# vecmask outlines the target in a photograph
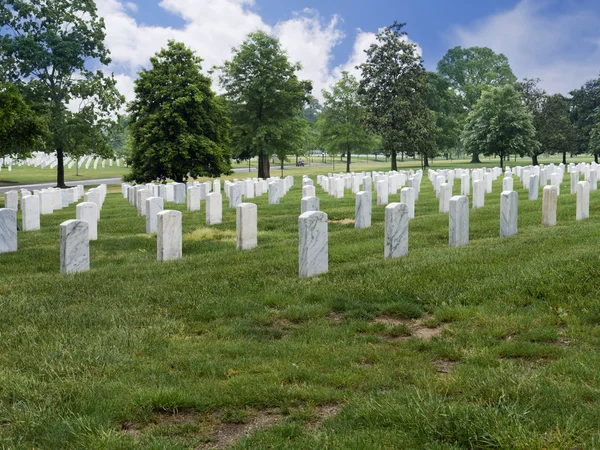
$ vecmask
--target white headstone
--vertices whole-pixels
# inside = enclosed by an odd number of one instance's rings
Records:
[[[411,187],[401,188],[400,199],[401,197],[401,203],[405,203],[408,207],[409,219],[414,219],[415,215],[415,204],[416,190]]]
[[[9,191],[4,194],[4,207],[8,209],[12,209],[16,211],[18,210],[18,201],[19,203],[18,191]]]
[[[577,184],[576,212],[576,220],[580,220],[589,219],[590,190],[590,183],[587,181],[582,181]]]
[[[449,243],[450,247],[457,247],[467,245],[469,242],[469,201],[467,196],[454,196],[450,199],[449,210]]]
[[[385,237],[384,258],[397,258],[408,254],[408,225],[409,221],[408,212],[408,205],[401,203],[391,203],[385,207]]]
[[[270,182],[268,186],[268,204],[279,204],[279,187],[277,182]]]
[[[242,201],[242,186],[239,182],[230,186],[230,196],[229,201],[230,199],[229,206],[231,208],[236,208]]]
[[[200,186],[192,186],[187,189],[187,211],[200,211],[201,207],[201,190]],[[204,190],[207,188],[203,185]]]
[[[318,197],[314,196],[310,196],[306,197],[301,198],[301,214],[302,214],[309,211],[320,211],[320,201]]]
[[[299,276],[302,278],[315,276],[324,273],[328,273],[328,217],[326,213],[319,211],[309,211],[300,215],[298,223],[299,225]]]
[[[88,224],[89,240],[97,240],[97,207],[96,203],[92,202],[80,202],[76,207],[76,216],[77,220],[86,221]]]
[[[237,250],[248,250],[257,246],[257,205],[253,203],[241,203],[236,208],[236,223],[237,245]]]
[[[157,213],[157,261],[168,261],[182,258],[182,215],[181,211],[168,210]]]
[[[185,196],[186,185],[183,183],[176,183],[173,185],[174,193],[174,198],[173,200],[175,204],[184,204],[186,203]]]
[[[157,233],[157,214],[164,210],[164,199],[160,197],[151,197],[146,200],[146,234]]]
[[[0,208],[0,253],[15,252],[17,251],[17,211],[11,208]]]
[[[90,270],[89,237],[89,227],[88,222],[81,220],[69,220],[60,224],[60,272],[64,274],[86,271]]]
[[[529,185],[528,199],[531,200],[537,200],[539,196],[539,185],[538,176],[537,174],[533,174],[531,176],[530,174]]]
[[[302,187],[302,197],[312,197],[316,196],[316,190],[314,186],[312,185],[306,185]]]
[[[557,199],[558,195],[558,190],[557,186],[545,186],[543,189],[542,212],[542,226],[556,226]]]
[[[372,193],[369,191],[361,191],[356,194],[355,213],[355,228],[359,229],[371,227],[372,205]]]
[[[439,190],[439,213],[449,213],[449,203],[452,196],[452,185],[449,183],[441,183]]]
[[[379,180],[377,183],[377,205],[387,205],[388,203],[388,185],[386,181],[384,180]]]
[[[34,196],[30,195],[22,198],[21,204],[22,208],[22,223],[24,231],[39,230],[40,228],[40,201],[38,196]]]
[[[500,206],[500,237],[507,237],[517,234],[518,206],[518,194],[514,191],[504,191],[501,193]]]
[[[222,223],[222,195],[219,190],[218,190],[207,195],[206,200],[206,225],[217,225]]]
[[[479,180],[473,182],[473,195],[472,204],[473,202],[472,208],[480,208],[484,207],[485,191],[485,186],[483,181]]]

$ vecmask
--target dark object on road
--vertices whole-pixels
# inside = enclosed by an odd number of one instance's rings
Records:
[[[296,166],[299,167],[304,167],[305,165],[303,161],[302,160],[298,160],[300,161],[297,161]]]

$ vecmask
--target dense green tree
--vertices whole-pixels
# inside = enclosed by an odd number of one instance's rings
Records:
[[[596,119],[595,123],[592,128],[590,135],[589,149],[595,157],[597,159],[600,154],[600,108],[596,113]]]
[[[11,155],[19,157],[27,157],[32,149],[42,149],[44,139],[47,135],[47,123],[44,118],[35,113],[27,104],[15,85],[11,83],[2,83],[0,86],[0,157]]]
[[[29,104],[37,111],[46,115],[50,132],[44,149],[49,152],[56,152],[58,161],[57,170],[57,186],[64,187],[64,155],[76,156],[82,151],[104,155],[111,150],[106,138],[110,114],[118,109],[124,100],[117,90],[115,78],[104,75],[101,69],[110,63],[109,52],[104,45],[104,20],[98,17],[95,2],[91,0],[5,0],[0,3],[0,28],[4,29],[0,43],[0,78],[18,84]],[[75,113],[66,107],[73,100],[78,100],[81,106]],[[83,143],[95,146],[83,149]],[[82,140],[78,138],[89,136],[93,138]]]
[[[551,96],[547,96],[534,123],[537,131],[537,138],[541,144],[540,149],[532,153],[539,154],[543,152],[553,154],[558,153],[562,154],[562,160],[565,165],[567,153],[576,153],[578,149],[576,143],[577,131],[570,119],[570,101],[561,94],[556,94]],[[537,158],[534,158],[534,164],[537,164]]]
[[[588,81],[579,89],[575,90],[570,93],[572,97],[571,102],[571,120],[576,127],[576,153],[585,153],[589,152],[588,146],[590,141],[591,132],[595,121],[595,112],[600,106],[600,78]],[[599,156],[595,154],[596,162]]]
[[[497,54],[488,47],[472,47],[468,48],[454,47],[447,52],[437,66],[438,72],[449,80],[462,99],[465,109],[470,112],[480,97],[484,89],[491,86],[501,86],[514,83],[516,80],[506,56],[502,54]],[[478,154],[473,153],[472,163],[480,163]]]
[[[331,91],[323,90],[324,108],[319,121],[319,141],[329,154],[346,154],[346,171],[350,173],[351,153],[368,149],[372,143],[371,135],[365,125],[366,109],[362,103],[358,92],[359,84],[355,77],[344,71],[340,80],[332,86]]]
[[[376,35],[377,42],[366,49],[367,61],[360,65],[362,76],[360,83],[360,94],[364,96],[368,114],[368,119],[373,131],[381,136],[384,149],[391,155],[391,170],[397,170],[397,153],[422,153],[425,159],[435,151],[435,118],[427,106],[427,97],[428,77],[423,65],[422,59],[417,52],[416,45],[409,42],[403,29],[404,25],[395,21],[391,26],[386,27]]]
[[[532,115],[533,123],[539,141],[540,138],[540,131],[543,126],[541,119],[542,110],[548,99],[548,96],[543,88],[540,87],[541,79],[532,79],[524,78],[523,80],[515,83],[515,90],[519,93],[522,102],[528,109]],[[549,149],[545,149],[543,145],[532,149],[530,153],[533,165],[538,165],[538,156],[544,152],[550,153]]]
[[[232,136],[235,148],[248,150],[252,156],[258,156],[258,176],[264,178],[270,177],[270,155],[285,155],[292,154],[304,144],[306,128],[306,122],[302,114],[302,108],[308,101],[312,87],[310,81],[300,81],[295,73],[302,67],[298,64],[290,63],[278,40],[261,31],[250,34],[240,47],[233,49],[233,57],[220,68],[220,81],[229,104],[229,109],[232,122]]]
[[[448,79],[435,72],[428,72],[428,106],[435,114],[436,124],[435,137],[437,148],[441,151],[447,154],[451,152],[460,144],[460,135],[462,123],[466,115],[460,98]]]
[[[118,115],[117,119],[110,125],[108,135],[110,144],[115,156],[123,158],[129,157],[131,148],[131,141],[129,127],[130,118],[127,114]]]
[[[539,146],[539,142],[535,138],[535,130],[531,113],[521,101],[520,96],[512,86],[492,87],[484,90],[481,97],[469,115],[462,136],[463,145],[468,152],[481,153],[488,156],[499,156],[502,168],[504,160],[514,154],[523,156]]]
[[[231,154],[229,133],[230,124],[225,112],[225,107],[212,90],[210,78],[201,73],[201,59],[182,43],[169,40],[168,47],[162,49],[150,59],[152,67],[141,71],[135,83],[135,100],[129,105],[132,154],[129,161],[132,169],[130,178],[140,182],[170,179],[180,182],[189,177],[216,176],[230,172]]]

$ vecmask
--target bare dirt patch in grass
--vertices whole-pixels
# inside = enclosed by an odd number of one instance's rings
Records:
[[[431,315],[427,315],[419,319],[408,319],[387,315],[380,315],[373,320],[373,322],[383,324],[389,327],[397,327],[406,326],[410,331],[410,335],[406,336],[397,336],[381,335],[384,339],[392,341],[398,341],[407,340],[411,338],[415,338],[428,341],[437,336],[441,335],[445,327],[437,323]],[[430,326],[434,324],[437,326]]]
[[[346,218],[347,219],[335,220],[329,220],[330,223],[338,223],[344,225],[348,225],[356,223],[354,219]]]
[[[444,359],[437,359],[433,361],[433,363],[437,370],[439,374],[449,374],[453,369],[457,362]]]

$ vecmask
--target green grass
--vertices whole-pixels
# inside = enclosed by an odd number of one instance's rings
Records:
[[[98,241],[91,243],[91,271],[70,276],[59,275],[59,223],[75,217],[75,206],[42,217],[42,231],[19,233],[19,252],[0,256],[0,444],[3,448],[180,449],[223,443],[216,431],[238,431],[264,420],[248,437],[239,432],[231,442],[237,449],[264,448],[592,449],[600,446],[597,415],[600,405],[600,263],[600,192],[592,191],[590,220],[575,222],[575,196],[568,194],[568,176],[559,196],[558,226],[541,228],[541,200],[529,201],[514,179],[520,197],[518,235],[499,239],[500,178],[483,209],[471,210],[471,244],[459,249],[448,248],[448,215],[440,214],[430,183],[424,178],[415,218],[410,224],[409,256],[395,260],[383,260],[383,206],[373,206],[373,227],[359,231],[343,221],[354,217],[354,195],[336,201],[317,188],[323,210],[329,214],[329,273],[312,279],[297,278],[297,218],[300,208],[300,178],[279,205],[268,205],[266,196],[255,200],[259,213],[259,248],[246,252],[235,251],[235,212],[225,207],[223,225],[205,228],[204,213],[183,213],[183,260],[165,263],[156,263],[156,237],[144,235],[145,222],[113,187],[102,210]],[[424,329],[437,332],[430,340],[419,338]]]

